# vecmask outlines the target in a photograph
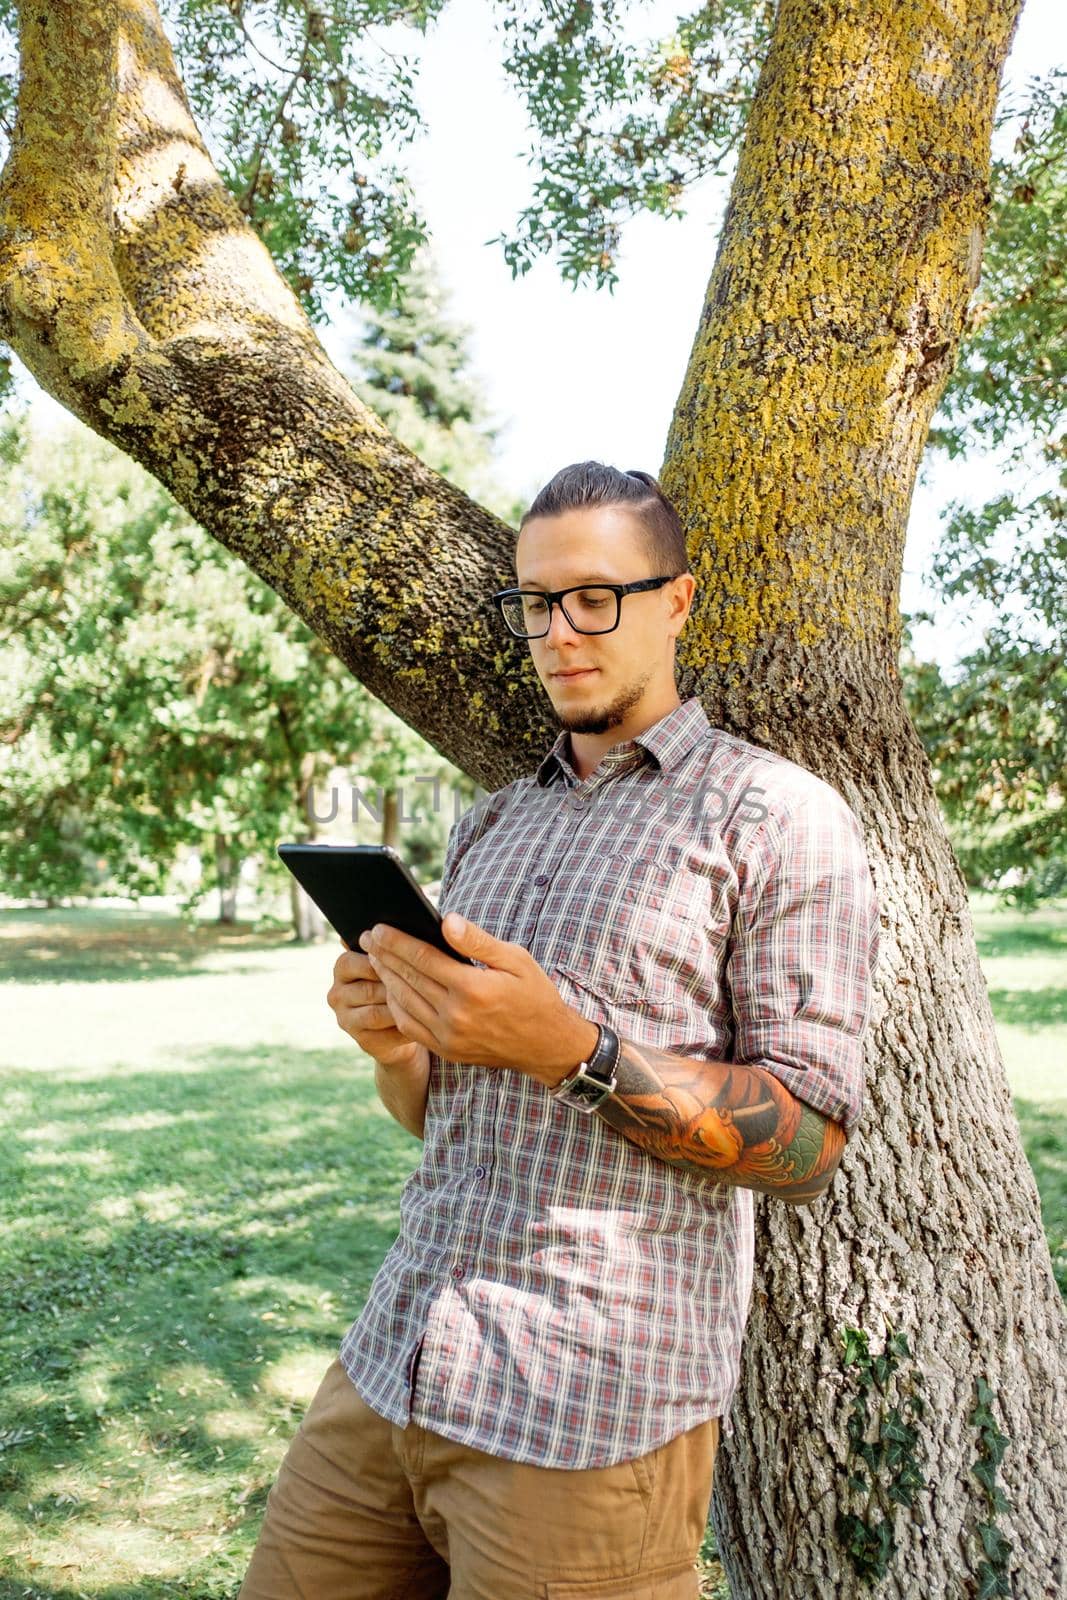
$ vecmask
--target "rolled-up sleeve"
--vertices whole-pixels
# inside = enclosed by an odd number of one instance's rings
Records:
[[[848,1137],[862,1112],[864,1082],[864,1041],[871,1010],[879,940],[879,907],[860,823],[842,798],[828,785],[822,785],[779,815],[769,814],[744,855],[726,970],[735,1019],[735,1061],[769,1070],[801,1101],[840,1124]]]

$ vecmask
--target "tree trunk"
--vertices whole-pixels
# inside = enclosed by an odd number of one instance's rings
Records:
[[[399,816],[398,795],[395,789],[390,788],[385,792],[381,839],[382,844],[396,849],[400,849],[400,823]]]
[[[947,9],[782,0],[774,40],[761,74],[703,314],[667,444],[664,487],[685,508],[701,601],[678,645],[684,685],[700,693],[711,720],[810,767],[838,788],[862,820],[883,911],[876,1007],[869,1038],[867,1107],[828,1195],[806,1211],[757,1200],[757,1263],[734,1431],[717,1460],[713,1514],[734,1600],[794,1600],[867,1594],[834,1529],[838,1514],[861,1503],[847,1495],[847,1418],[853,1392],[839,1333],[846,1324],[864,1329],[881,1352],[888,1323],[905,1334],[930,1403],[920,1433],[929,1490],[893,1517],[897,1548],[878,1596],[951,1600],[978,1595],[979,1523],[993,1521],[1011,1540],[1012,1593],[1029,1600],[1064,1595],[1062,1514],[1067,1477],[1064,1308],[1052,1274],[1035,1182],[1023,1151],[977,954],[966,892],[934,794],[930,766],[900,697],[898,588],[911,492],[931,416],[955,358],[968,297],[979,274],[995,90],[1018,10],[1014,2]],[[972,1416],[979,1375],[995,1390],[994,1416],[1009,1442],[997,1478],[1015,1509],[992,1520],[971,1467],[980,1451]]]
[[[851,1373],[842,1363],[840,1328],[858,1326],[880,1351],[886,1318],[907,1337],[930,1404],[917,1429],[929,1488],[894,1514],[898,1547],[878,1596],[962,1600],[978,1595],[978,1522],[995,1522],[1011,1540],[1011,1592],[1026,1600],[1064,1594],[1060,1526],[1065,1476],[1065,1319],[993,1029],[964,888],[934,796],[929,766],[900,695],[898,593],[908,509],[928,424],[958,350],[963,317],[981,265],[993,106],[1021,0],[781,0],[661,475],[685,522],[699,595],[679,644],[680,690],[699,693],[713,723],[793,758],[835,784],[864,823],[884,917],[865,1111],[828,1195],[808,1210],[757,1202],[757,1272],[733,1437],[720,1446],[713,1511],[735,1600],[867,1596],[835,1530],[845,1506]],[[0,324],[47,390],[154,472],[198,519],[272,585],[373,692],[487,789],[530,770],[556,728],[524,647],[500,634],[486,596],[512,577],[510,531],[407,453],[345,385],[215,174],[187,109],[158,20],[146,0],[23,7],[19,122],[0,188]],[[979,1376],[993,1389],[992,1413],[1008,1442],[998,1479],[1012,1506],[991,1519],[970,1468],[979,1451],[971,1416]],[[151,119],[171,88],[165,139]]]
[[[290,903],[295,941],[302,943],[322,943],[331,932],[319,908],[295,878],[290,879]]]
[[[223,925],[236,923],[236,908],[241,860],[233,855],[229,840],[219,831],[215,832],[215,855],[216,877],[219,899],[219,911],[218,922]]]
[[[334,934],[319,908],[299,882],[290,875],[290,902],[295,941],[302,943],[320,943]],[[302,842],[315,842],[318,838],[318,829],[314,818],[329,811],[331,807],[327,803],[328,796],[315,796],[313,790],[316,762],[313,753],[305,753],[300,760],[298,802],[301,816],[310,819]],[[314,796],[309,806],[309,793]]]

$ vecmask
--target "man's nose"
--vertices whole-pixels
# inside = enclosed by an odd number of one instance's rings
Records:
[[[564,615],[561,603],[557,601],[552,606],[549,631],[546,637],[550,643],[555,644],[581,636]]]

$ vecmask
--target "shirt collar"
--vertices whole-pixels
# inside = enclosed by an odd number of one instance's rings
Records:
[[[614,765],[628,760],[636,747],[640,747],[665,771],[677,766],[711,726],[698,696],[691,696],[633,739],[612,747],[602,760]],[[564,771],[563,762],[570,764],[569,732],[564,729],[558,735],[536,770],[535,777],[539,786],[544,787],[553,781],[557,773]]]

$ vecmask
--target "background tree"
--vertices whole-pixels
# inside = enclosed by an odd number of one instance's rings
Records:
[[[908,508],[931,417],[954,362],[983,256],[993,112],[1020,0],[983,0],[947,12],[912,0],[790,0],[750,10],[728,4],[679,23],[678,48],[633,59],[610,45],[614,9],[582,1],[566,12],[499,9],[516,42],[508,64],[531,85],[545,156],[537,207],[567,271],[610,272],[617,213],[594,202],[613,193],[668,210],[678,201],[655,167],[676,149],[714,163],[741,138],[732,194],[660,473],[686,525],[698,596],[679,654],[681,691],[699,693],[712,721],[796,759],[834,784],[863,821],[884,912],[865,1116],[827,1203],[809,1213],[757,1202],[758,1269],[733,1438],[719,1455],[714,1506],[728,1576],[737,1594],[787,1599],[862,1591],[839,1531],[854,1413],[838,1329],[904,1331],[927,1397],[914,1428],[931,1486],[898,1509],[883,1594],[944,1600],[978,1584],[990,1507],[974,1484],[976,1389],[1005,1441],[996,1514],[1011,1541],[1009,1577],[1023,1593],[1055,1595],[1064,1582],[1058,1493],[1067,1468],[1064,1316],[1003,1070],[962,880],[936,800],[928,761],[901,694],[899,584]],[[159,477],[193,516],[266,580],[367,687],[486,788],[526,772],[554,729],[526,651],[498,633],[488,595],[511,577],[512,530],[407,450],[341,379],[262,242],[284,251],[296,202],[258,236],[248,222],[249,182],[223,182],[198,131],[157,14],[143,2],[21,7],[18,111],[0,190],[0,327],[43,386]],[[295,24],[262,7],[255,36],[299,43],[301,66],[273,103],[278,139],[311,148],[283,127],[289,109],[346,61],[350,14],[301,8]],[[189,7],[208,36],[223,30],[211,8]],[[635,105],[653,103],[633,142]],[[225,108],[224,70],[212,80]]]
[[[472,369],[470,341],[474,329],[452,317],[430,248],[424,247],[398,282],[398,299],[385,310],[363,309],[364,329],[349,354],[349,368],[355,388],[393,433],[425,463],[510,524],[517,525],[538,487],[533,484],[526,495],[513,495],[501,486],[494,454],[501,432],[490,416],[479,381]]]
[[[197,849],[205,866],[203,879],[186,894],[183,910],[190,915],[210,888],[218,888],[220,921],[234,920],[234,894],[243,860],[270,861],[278,838],[308,833],[304,797],[310,776],[328,759],[353,760],[371,729],[370,698],[276,595],[196,525],[154,481],[113,449],[80,430],[29,457],[24,426],[13,421],[5,434],[2,598],[8,623],[1,656],[5,698],[0,735],[0,864],[8,894],[67,896],[106,886],[135,896],[168,892],[181,847]]]
[[[12,419],[4,435],[3,600],[9,621],[0,675],[7,689],[0,729],[0,853],[8,894],[58,898],[108,887],[136,895],[166,892],[181,848],[196,848],[205,866],[202,881],[185,893],[183,911],[191,916],[211,886],[218,889],[220,921],[234,921],[241,866],[252,859],[267,889],[289,888],[298,937],[329,937],[317,909],[274,858],[280,836],[316,837],[321,821],[370,824],[432,879],[439,872],[455,793],[471,803],[475,786],[349,676],[309,629],[250,570],[196,526],[165,491],[114,449],[83,431],[30,449],[25,424]],[[441,470],[476,482],[506,510],[518,514],[493,483],[491,431],[474,383],[466,374],[465,330],[434,319],[444,303],[427,256],[402,284],[405,307],[376,320],[359,372],[382,410],[393,410],[397,429]],[[347,765],[344,783],[326,783]]]
[[[948,672],[905,651],[901,666],[909,706],[935,771],[939,799],[953,828],[956,851],[969,882],[1003,886],[1004,898],[1026,906],[1067,890],[1067,483],[1063,396],[1067,379],[1067,251],[1067,71],[1055,71],[1033,83],[1028,105],[1004,104],[997,121],[1020,124],[1009,156],[993,162],[990,232],[978,288],[967,316],[960,355],[930,432],[933,454],[965,459],[984,449],[999,454],[1004,477],[998,493],[981,506],[950,503],[940,546],[931,565],[933,581],[946,600],[968,599],[993,614],[980,645]],[[924,612],[911,620],[935,620]]]
[[[967,882],[974,887],[999,889],[1003,902],[1030,907],[1067,892],[1067,718],[1067,672],[1060,606],[1045,612],[1049,624],[1061,630],[1052,647],[1044,649],[1012,637],[1012,623],[988,628],[981,646],[946,671],[936,662],[918,660],[910,648],[910,630],[901,666],[909,707],[933,767],[938,798],[952,832],[954,849]],[[1004,566],[1018,568],[1018,561],[1000,565],[1001,578],[1011,583]]]

